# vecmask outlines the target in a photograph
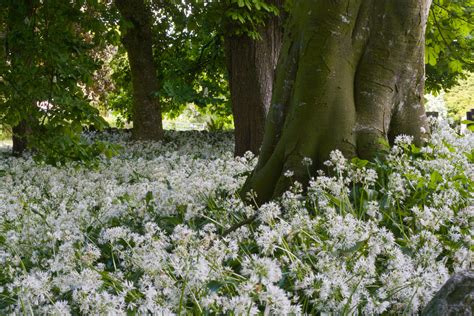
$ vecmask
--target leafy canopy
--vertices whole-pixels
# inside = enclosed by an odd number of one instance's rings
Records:
[[[4,56],[0,62],[0,100],[2,104],[0,108],[0,122],[13,126],[25,121],[31,131],[26,136],[31,147],[35,149],[37,156],[51,163],[56,163],[68,160],[88,160],[101,152],[110,153],[105,145],[91,144],[80,135],[84,125],[91,125],[98,129],[105,127],[106,123],[100,116],[97,109],[91,106],[86,94],[87,86],[91,84],[94,71],[99,67],[100,61],[93,58],[91,52],[95,49],[101,49],[105,42],[107,31],[102,15],[106,8],[104,3],[97,1],[77,1],[67,2],[60,0],[39,1],[11,0],[3,0],[0,16],[0,26],[5,37]]]
[[[447,90],[457,85],[459,79],[466,79],[466,72],[474,72],[474,37],[473,39],[474,21],[473,17],[474,11],[474,0],[433,0],[430,12],[426,33],[426,52],[425,56],[426,70],[426,89],[431,92],[440,92],[442,89]]]

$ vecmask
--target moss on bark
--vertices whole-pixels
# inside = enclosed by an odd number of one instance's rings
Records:
[[[311,175],[321,168],[332,150],[338,149],[347,157],[373,158],[377,151],[380,138],[393,140],[394,136],[401,133],[413,135],[418,143],[422,140],[421,126],[426,128],[426,118],[422,104],[424,28],[430,2],[426,0],[381,0],[333,1],[296,1],[285,34],[282,51],[278,66],[270,111],[266,121],[264,140],[259,161],[253,173],[247,180],[242,193],[255,190],[258,202],[264,202],[281,194],[296,180],[306,185]],[[303,157],[310,157],[313,162],[310,172],[302,163]],[[295,175],[290,179],[282,175],[290,169]]]

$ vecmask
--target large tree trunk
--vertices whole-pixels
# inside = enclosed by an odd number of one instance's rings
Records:
[[[151,12],[143,0],[116,0],[115,3],[123,18],[128,24],[123,30],[124,34],[122,38],[122,43],[127,51],[131,72],[133,91],[133,110],[132,114],[133,126],[133,135],[136,140],[160,140],[163,134],[161,111],[159,99],[156,93],[159,88],[155,64],[153,59],[152,46],[151,19]]]
[[[397,134],[412,134],[419,145],[424,137],[421,127],[427,128],[423,102],[424,74],[424,30],[431,0],[341,0],[337,1],[317,0],[296,0],[289,22],[277,70],[271,108],[266,122],[264,139],[258,164],[244,186],[243,192],[256,191],[259,202],[264,202],[283,193],[295,179],[305,185],[309,178],[307,167],[302,164],[302,158],[307,157],[312,158],[311,174],[321,168],[332,150],[338,149],[347,157],[373,158],[378,149],[380,138],[392,141]],[[283,176],[286,170],[294,171],[292,179]]]
[[[258,155],[263,138],[265,121],[270,105],[275,70],[279,55],[283,36],[282,19],[281,15],[268,19],[259,32],[261,39],[255,40],[246,35],[232,35],[225,38],[226,57],[229,76],[231,99],[235,130],[235,156],[241,156],[248,150]],[[271,0],[272,4],[281,6],[281,0]]]

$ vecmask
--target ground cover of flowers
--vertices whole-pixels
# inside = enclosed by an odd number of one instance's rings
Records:
[[[312,181],[306,193],[297,184],[280,200],[257,206],[243,203],[235,194],[256,162],[254,157],[233,158],[231,134],[214,134],[194,132],[167,132],[165,143],[132,143],[123,135],[108,137],[125,148],[120,155],[93,168],[76,165],[57,167],[35,164],[31,159],[0,157],[0,314],[185,314],[295,314],[325,312],[344,314],[417,313],[453,272],[469,268],[472,260],[472,242],[474,155],[474,135],[470,134],[461,137],[442,122],[434,130],[430,144],[422,149],[411,146],[409,137],[398,137],[397,145],[388,152],[385,162],[347,161],[337,152],[332,153],[326,176],[321,175]],[[225,230],[256,213],[257,221],[224,235]]]

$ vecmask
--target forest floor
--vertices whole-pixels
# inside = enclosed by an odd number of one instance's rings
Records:
[[[420,149],[412,145],[410,137],[401,135],[393,148],[387,150],[386,161],[369,162],[358,160],[348,161],[336,150],[327,164],[332,173],[312,180],[306,193],[298,183],[280,199],[261,205],[242,201],[236,194],[257,161],[252,155],[234,158],[232,133],[182,132],[166,131],[164,143],[130,142],[126,133],[99,136],[122,146],[121,154],[92,168],[74,163],[59,167],[38,164],[31,158],[0,157],[0,313],[37,314],[126,314],[130,312],[160,314],[206,313],[263,314],[294,314],[323,312],[377,314],[387,311],[410,314],[421,310],[451,274],[468,268],[473,254],[470,224],[474,218],[474,134],[460,135],[443,122],[435,124],[429,145]],[[229,228],[256,213],[257,220],[226,234]],[[5,154],[9,146],[2,146],[0,150]]]

